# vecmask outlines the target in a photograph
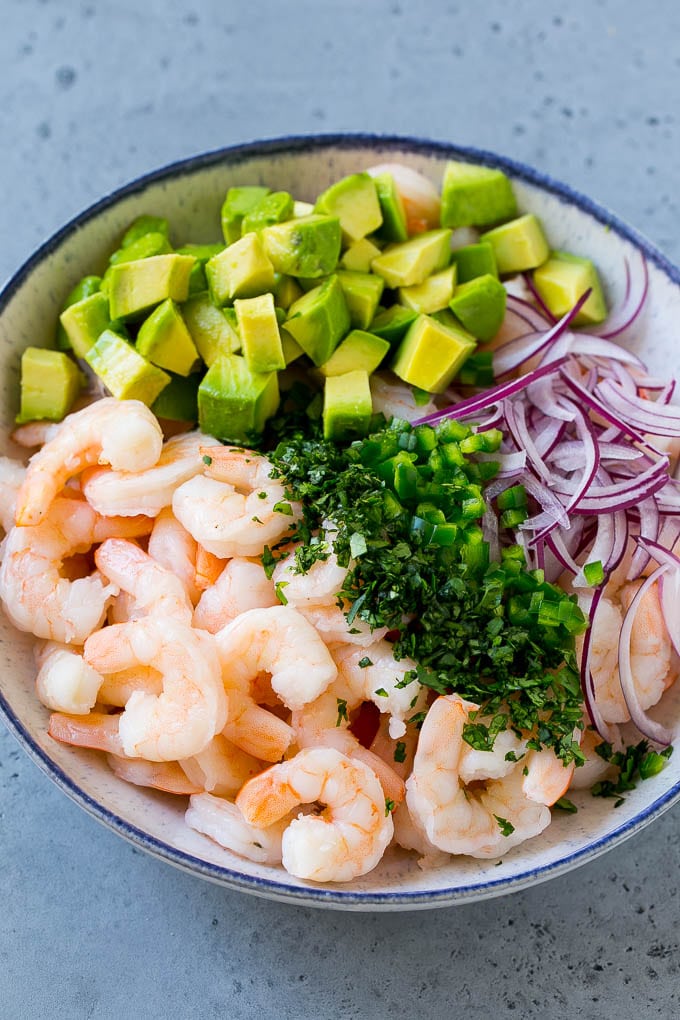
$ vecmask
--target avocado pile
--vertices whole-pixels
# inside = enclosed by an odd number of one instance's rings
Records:
[[[404,206],[392,174],[356,173],[339,180],[320,195],[314,206],[259,186],[231,187],[220,211],[223,243],[172,246],[166,219],[142,215],[127,229],[103,276],[87,276],[70,292],[60,318],[55,351],[29,347],[23,354],[19,423],[37,419],[60,420],[68,413],[85,381],[77,361],[85,362],[114,397],[141,399],[161,418],[198,423],[203,431],[224,441],[253,442],[280,405],[279,375],[297,358],[324,387],[323,422],[326,439],[347,440],[367,433],[372,414],[369,375],[381,366],[390,368],[402,381],[427,393],[441,393],[451,384],[477,347],[495,337],[505,317],[506,291],[499,277],[533,270],[534,285],[552,314],[562,316],[589,287],[591,291],[576,324],[600,322],[608,313],[596,269],[589,260],[563,252],[551,253],[539,220],[532,214],[519,215],[510,180],[500,170],[450,161],[443,177],[440,227],[410,236]],[[476,243],[452,249],[453,229],[472,226],[485,229]]]

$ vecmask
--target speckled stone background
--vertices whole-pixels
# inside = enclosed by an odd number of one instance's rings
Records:
[[[546,170],[609,206],[643,231],[672,258],[680,257],[678,182],[680,159],[680,6],[673,0],[644,5],[627,0],[439,2],[435,0],[345,0],[340,5],[308,0],[195,1],[0,0],[0,278],[6,279],[44,238],[91,201],[137,174],[179,157],[234,142],[287,133],[362,130],[415,134],[495,149]],[[585,868],[524,893],[476,905],[418,914],[358,915],[327,913],[269,903],[207,885],[139,853],[92,821],[54,788],[4,732],[0,733],[0,1016],[10,1018],[213,1018],[440,1018],[673,1017],[679,1015],[678,807],[632,841]]]

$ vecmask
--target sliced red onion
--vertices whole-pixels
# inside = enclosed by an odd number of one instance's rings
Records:
[[[642,432],[617,415],[613,413],[611,409],[566,373],[560,372],[561,376],[568,386],[583,402],[587,407],[612,425],[619,434],[626,434],[646,446],[650,447]]]
[[[656,402],[625,392],[622,387],[605,379],[595,387],[595,395],[618,415],[635,428],[659,436],[680,437],[680,407]]]
[[[545,314],[539,309],[536,308],[532,303],[517,295],[508,293],[506,304],[507,308],[523,318],[530,326],[535,331],[542,331],[550,328],[556,321],[552,314],[546,310]],[[532,296],[534,292],[532,286],[528,283],[528,289]]]
[[[581,656],[581,684],[586,708],[593,725],[601,737],[610,743],[614,743],[616,739],[616,730],[606,722],[602,716],[596,699],[591,666],[592,648],[592,639],[598,606],[605,590],[601,587],[594,592],[589,611],[589,627],[585,633]]]
[[[526,406],[523,400],[508,401],[506,407],[506,421],[507,427],[518,448],[525,451],[534,472],[547,484],[551,482],[551,473],[537,450],[526,421]]]
[[[483,454],[478,454],[478,459],[484,461],[492,461],[499,464],[499,469],[496,477],[514,477],[522,472],[526,463],[526,452],[523,450],[507,453]]]
[[[640,368],[644,368],[643,362],[632,352],[616,344],[604,337],[580,333],[570,334],[571,341],[568,352],[575,355],[581,355],[600,358],[607,358],[614,362],[619,362],[633,365]]]
[[[564,568],[577,577],[580,573],[580,566],[574,561],[561,536],[556,530],[545,537],[545,542],[553,554]],[[571,582],[576,586],[575,581]]]
[[[496,349],[493,356],[494,376],[498,378],[517,368],[525,361],[534,356],[552,343],[565,332],[587,299],[590,294],[590,290],[585,293],[567,313],[546,332],[541,331],[516,338]],[[561,353],[557,357],[565,355],[566,351]]]
[[[639,252],[640,270],[639,275],[633,275],[628,260],[624,260],[626,276],[626,288],[622,306],[599,326],[591,328],[590,333],[609,339],[618,336],[631,326],[637,319],[643,307],[647,296],[649,284],[649,275],[646,261],[644,255]]]
[[[670,730],[648,716],[640,703],[631,666],[631,634],[636,615],[641,602],[647,592],[660,577],[671,568],[665,562],[655,570],[645,580],[636,593],[624,617],[619,639],[618,653],[619,673],[623,695],[632,720],[642,734],[649,739],[661,745],[669,745],[674,737]]]
[[[499,536],[498,521],[496,514],[489,505],[481,519],[481,525],[484,540],[489,543],[489,557],[491,561],[499,561],[501,557]]]
[[[650,555],[639,539],[655,541],[659,538],[660,517],[657,502],[653,497],[639,503],[639,529],[638,546],[632,558],[627,575],[627,580],[633,580],[640,576],[649,562]]]
[[[556,318],[545,303],[536,286],[530,273],[525,272],[523,275],[526,285],[545,320],[549,323],[557,322]]]
[[[558,418],[541,422],[540,428],[537,428],[537,434],[535,444],[536,448],[541,456],[545,457],[553,454],[554,449],[559,442],[564,432],[567,421]]]

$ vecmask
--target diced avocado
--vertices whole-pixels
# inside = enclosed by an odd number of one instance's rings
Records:
[[[456,268],[455,264],[428,277],[423,283],[409,287],[402,287],[399,291],[399,299],[402,305],[409,307],[419,313],[428,314],[438,311],[447,306],[453,295],[456,282]]]
[[[251,371],[257,373],[276,371],[285,368],[285,363],[273,295],[269,293],[257,297],[245,299],[237,299],[234,304],[242,346],[242,352]]]
[[[259,200],[257,204],[250,209],[243,218],[241,229],[242,235],[252,231],[258,231],[264,228],[290,219],[293,215],[294,204],[291,195],[285,191],[269,193]]]
[[[455,331],[460,329],[461,325],[459,321],[455,316],[449,307],[433,313],[431,317],[449,329]]]
[[[169,239],[169,223],[166,218],[149,215],[142,215],[134,220],[127,229],[120,243],[120,248],[124,248],[130,246],[149,233],[159,233],[164,235]]]
[[[292,303],[302,296],[303,291],[296,280],[293,277],[281,274],[277,274],[273,291],[277,306],[284,309],[288,309]]]
[[[187,376],[192,370],[199,358],[199,353],[195,346],[190,332],[177,306],[170,298],[163,302],[143,321],[137,336],[136,345],[137,351],[154,364],[182,376]]]
[[[449,264],[451,231],[447,229],[439,229],[423,233],[403,243],[389,246],[371,264],[371,270],[383,278],[388,287],[407,287],[421,283],[432,273],[444,268]]]
[[[343,178],[332,185],[318,197],[315,206],[315,212],[339,217],[343,237],[347,243],[352,243],[375,231],[382,223],[383,219],[377,190],[373,178],[366,173],[356,173]]]
[[[337,264],[341,247],[341,234],[340,223],[337,217],[313,214],[305,217],[297,218],[266,228],[261,235],[265,250],[277,272],[297,277],[317,278],[332,273]]]
[[[200,373],[194,373],[186,377],[182,376],[172,375],[170,381],[150,407],[156,417],[177,421],[197,422],[198,418],[198,406],[197,402],[198,388],[202,377]]]
[[[295,200],[293,210],[293,216],[297,218],[304,217],[314,214],[314,205],[311,203]]]
[[[194,257],[199,263],[204,264],[211,258],[221,252],[225,246],[220,243],[211,243],[197,244],[189,243],[175,250],[180,254]]]
[[[243,218],[260,200],[268,194],[270,189],[258,186],[243,186],[239,187],[233,187],[228,190],[221,209],[221,223],[225,244],[230,245],[240,238]]]
[[[386,309],[378,309],[378,313],[369,326],[370,332],[387,340],[392,346],[403,338],[407,330],[417,317],[418,313],[412,309],[406,308],[398,304],[396,304]]]
[[[340,266],[349,271],[368,273],[370,272],[372,260],[380,255],[381,249],[368,238],[362,238],[354,243],[345,251],[340,260]]]
[[[405,242],[408,238],[408,231],[405,208],[391,173],[386,172],[373,177],[377,192],[383,218],[382,225],[377,232],[378,236],[389,242]]]
[[[282,349],[286,367],[305,354],[303,350],[294,338],[283,326],[280,330]]]
[[[21,387],[20,412],[16,419],[19,424],[35,420],[44,420],[61,421],[68,413],[85,381],[84,377],[73,360],[64,352],[32,347],[28,347],[23,352],[21,359]]]
[[[511,183],[505,174],[500,170],[458,161],[449,161],[445,169],[442,187],[441,224],[448,227],[477,226],[486,226],[517,216],[516,202]]]
[[[178,302],[187,300],[190,275],[196,260],[192,257],[173,253],[161,255],[113,266],[107,271],[109,301],[111,318],[116,319],[126,317],[148,309],[168,298]]]
[[[549,310],[556,318],[560,318],[569,311],[583,294],[590,288],[591,294],[572,322],[576,325],[588,325],[602,322],[607,317],[608,311],[597,269],[591,260],[562,251],[554,251],[546,262],[534,271],[533,278],[536,289]]]
[[[366,329],[374,317],[384,289],[384,281],[379,277],[369,273],[364,273],[338,270],[337,277],[340,283],[349,309],[351,325],[361,329]]]
[[[256,296],[272,289],[275,281],[274,268],[264,249],[259,235],[255,233],[248,233],[206,262],[206,273],[211,293],[216,304],[223,305],[238,297],[249,297]]]
[[[539,220],[534,214],[527,214],[482,234],[479,241],[491,243],[493,249],[498,271],[501,275],[520,272],[538,267],[549,258],[549,247]]]
[[[84,299],[99,291],[102,283],[101,277],[94,275],[88,275],[80,280],[68,294],[63,306],[62,311]],[[68,336],[60,321],[57,327],[55,343],[56,347],[61,350],[68,350],[71,346]]]
[[[498,277],[498,271],[492,245],[487,242],[480,242],[452,250],[452,261],[457,267],[457,280],[459,284],[468,282],[476,277],[489,274]]]
[[[400,378],[409,384],[431,393],[443,392],[476,346],[476,339],[461,328],[452,330],[428,315],[420,315],[409,329],[399,347],[391,367]]]
[[[368,433],[372,412],[372,401],[367,371],[356,370],[344,374],[326,378],[324,390],[323,421],[324,438],[331,440],[346,440],[362,437]]]
[[[198,294],[182,305],[182,315],[200,356],[209,367],[218,356],[225,354],[234,353],[240,349],[241,341],[237,330],[226,315],[224,310],[215,306],[207,294]]]
[[[78,357],[83,358],[98,337],[110,324],[109,305],[107,297],[102,292],[96,292],[65,308],[60,317],[60,322],[67,336],[69,345]]]
[[[468,332],[481,341],[489,341],[494,337],[502,325],[505,314],[507,293],[505,289],[498,279],[490,274],[486,274],[460,285],[449,304],[450,309]]]
[[[245,359],[238,355],[226,355],[214,361],[201,382],[198,392],[198,408],[199,424],[202,431],[224,441],[248,443],[263,430],[266,420],[276,412],[279,402],[278,373],[254,373],[249,369]]]
[[[318,287],[330,277],[328,275],[323,277],[310,278],[304,277],[298,277],[296,282],[297,282],[302,292],[306,293]]]
[[[110,330],[106,330],[100,336],[97,341],[86,354],[85,359],[113,396],[119,399],[137,399],[150,406],[170,381],[170,375],[148,361],[125,339]]]
[[[349,331],[351,323],[349,311],[342,287],[337,277],[333,275],[320,286],[304,295],[290,307],[285,327],[317,366],[327,361],[342,337]]]
[[[114,252],[110,257],[110,265],[115,265],[172,252],[172,248],[166,234],[158,232],[145,234],[132,242]]]
[[[323,376],[332,376],[341,375],[352,371],[361,370],[370,374],[376,370],[390,349],[389,342],[369,332],[356,329],[351,331],[335,350],[328,361],[319,368]]]

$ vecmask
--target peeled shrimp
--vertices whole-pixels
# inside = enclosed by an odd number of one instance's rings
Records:
[[[50,717],[48,733],[54,740],[72,745],[103,751],[123,757],[125,753],[119,732],[120,715],[92,712],[86,715],[71,715],[54,711]]]
[[[402,201],[406,215],[408,234],[414,234],[439,227],[441,200],[436,186],[423,174],[412,168],[399,163],[384,163],[369,168],[367,172],[372,176],[387,173],[392,175],[397,191]]]
[[[273,580],[268,579],[260,561],[241,557],[235,557],[229,561],[215,583],[203,592],[194,613],[194,626],[215,633],[232,620],[242,613],[252,609],[269,608],[279,604],[275,591]]]
[[[321,606],[336,605],[338,594],[343,588],[350,566],[344,567],[339,565],[335,554],[332,550],[334,537],[338,530],[329,522],[325,521],[318,541],[329,551],[326,559],[317,559],[305,573],[297,573],[295,556],[291,555],[281,561],[275,566],[272,576],[274,584],[285,585],[285,596],[288,604],[295,607]]]
[[[406,673],[416,668],[414,662],[407,658],[395,660],[392,645],[382,639],[366,647],[347,645],[333,648],[333,655],[339,675],[353,692],[357,701],[372,701],[383,712],[390,716],[389,732],[391,737],[400,738],[406,731],[406,721],[423,707],[418,704],[426,693],[416,680],[403,685]],[[359,665],[366,659],[370,660],[366,666]]]
[[[134,543],[122,540],[111,539],[102,543],[95,553],[95,561],[101,573],[119,588],[134,598],[135,616],[145,616],[152,613],[160,615],[165,619],[172,618],[190,626],[193,610],[182,582],[175,574],[163,567]]]
[[[279,864],[282,858],[282,838],[288,819],[278,820],[265,828],[257,827],[246,821],[238,807],[232,802],[208,793],[203,793],[191,796],[185,820],[189,827],[207,836],[223,847],[249,860],[266,864]]]
[[[197,544],[193,538],[174,516],[170,507],[165,507],[156,518],[149,538],[148,549],[149,555],[164,568],[174,573],[181,582],[188,598],[192,605],[197,605],[200,595],[195,583],[195,569]]]
[[[113,469],[139,472],[151,467],[158,461],[162,447],[162,432],[154,415],[142,402],[134,400],[120,401],[114,398],[104,398],[85,408],[66,417],[57,432],[31,459],[26,476],[17,496],[16,523],[22,526],[34,526],[43,520],[53,502],[69,478],[78,474],[88,467],[99,464],[110,464]]]
[[[559,798],[568,786],[573,772],[573,765],[565,768],[552,751],[530,752],[503,777],[490,779],[480,786],[482,780],[477,769],[474,785],[466,786],[461,778],[460,767],[466,745],[461,736],[470,712],[479,708],[455,695],[439,696],[430,708],[422,726],[412,774],[407,781],[407,802],[411,818],[433,846],[449,853],[485,858],[497,857],[518,844],[540,833],[550,823],[549,805]]]
[[[84,661],[81,651],[52,641],[46,643],[36,651],[36,661],[39,667],[36,679],[36,690],[41,703],[50,709],[75,715],[86,715],[96,704],[103,677]]]
[[[389,421],[393,416],[410,422],[438,410],[436,405],[430,400],[423,405],[416,404],[411,387],[388,379],[379,373],[374,373],[369,377],[373,408],[374,413],[382,413]]]
[[[100,518],[88,504],[81,500],[59,498],[52,504],[48,516],[35,526],[12,528],[6,537],[0,573],[0,594],[7,616],[18,629],[32,633],[36,636],[69,644],[81,644],[103,621],[109,601],[117,592],[116,584],[106,584],[98,573],[70,581],[60,573],[63,560],[74,554],[88,551],[93,544],[111,535],[138,535],[148,531],[148,520],[136,518]]]
[[[138,691],[148,694],[158,696],[162,693],[163,688],[162,675],[152,667],[136,666],[104,677],[98,692],[97,701],[102,705],[124,708],[134,692]],[[121,601],[119,596],[116,602]]]
[[[300,751],[293,759],[271,767],[248,782],[237,796],[236,803],[248,823],[264,829],[280,820],[300,805],[320,803],[326,806],[320,815],[302,815],[290,822],[282,836],[282,862],[287,871],[300,878],[320,882],[339,882],[350,881],[370,871],[378,864],[393,835],[391,812],[386,811],[383,791],[375,774],[368,766],[331,748],[313,748]]]
[[[369,624],[357,617],[353,620],[352,625],[348,624],[345,610],[336,605],[309,605],[299,604],[296,608],[301,615],[312,625],[327,645],[344,644],[350,644],[365,648],[383,638],[389,632],[387,627],[372,629]]]
[[[6,533],[13,527],[16,509],[17,495],[25,477],[26,467],[19,462],[7,457],[0,457],[0,525]]]
[[[183,796],[200,793],[202,787],[192,782],[176,762],[150,762],[140,759],[123,758],[110,753],[107,757],[107,763],[116,776],[134,785],[157,789],[164,792]]]
[[[179,764],[187,776],[201,790],[221,796],[235,796],[247,780],[262,771],[264,766],[260,761],[234,745],[221,734],[217,734],[203,750],[193,757],[181,760]]]
[[[169,616],[153,615],[134,622],[109,626],[93,634],[85,643],[84,658],[100,673],[114,673],[140,665],[153,667],[163,674],[163,692],[159,696],[138,691],[131,695],[119,720],[119,735],[125,755],[155,761],[177,760],[199,754],[225,725],[227,716],[227,701],[221,681],[219,663],[212,638]]]
[[[204,475],[198,475],[179,487],[173,496],[173,511],[176,517],[202,546],[216,556],[224,559],[239,556],[260,556],[267,545],[277,542],[288,532],[301,513],[299,505],[286,499],[283,483],[270,479],[271,465],[265,457],[253,452],[219,446],[201,448],[201,453],[211,464],[204,464]]]
[[[15,428],[10,435],[11,440],[18,445],[26,449],[35,449],[43,446],[57,434],[62,423],[57,423],[45,421],[28,422]]]
[[[156,463],[138,471],[126,467],[116,470],[112,468],[100,467],[90,469],[83,476],[82,485],[84,494],[90,503],[99,513],[111,516],[130,516],[141,514],[155,517],[166,507],[171,507],[174,492],[177,487],[200,472],[203,466],[199,449],[205,442],[207,437],[199,432],[190,432],[173,437],[164,443]]]

